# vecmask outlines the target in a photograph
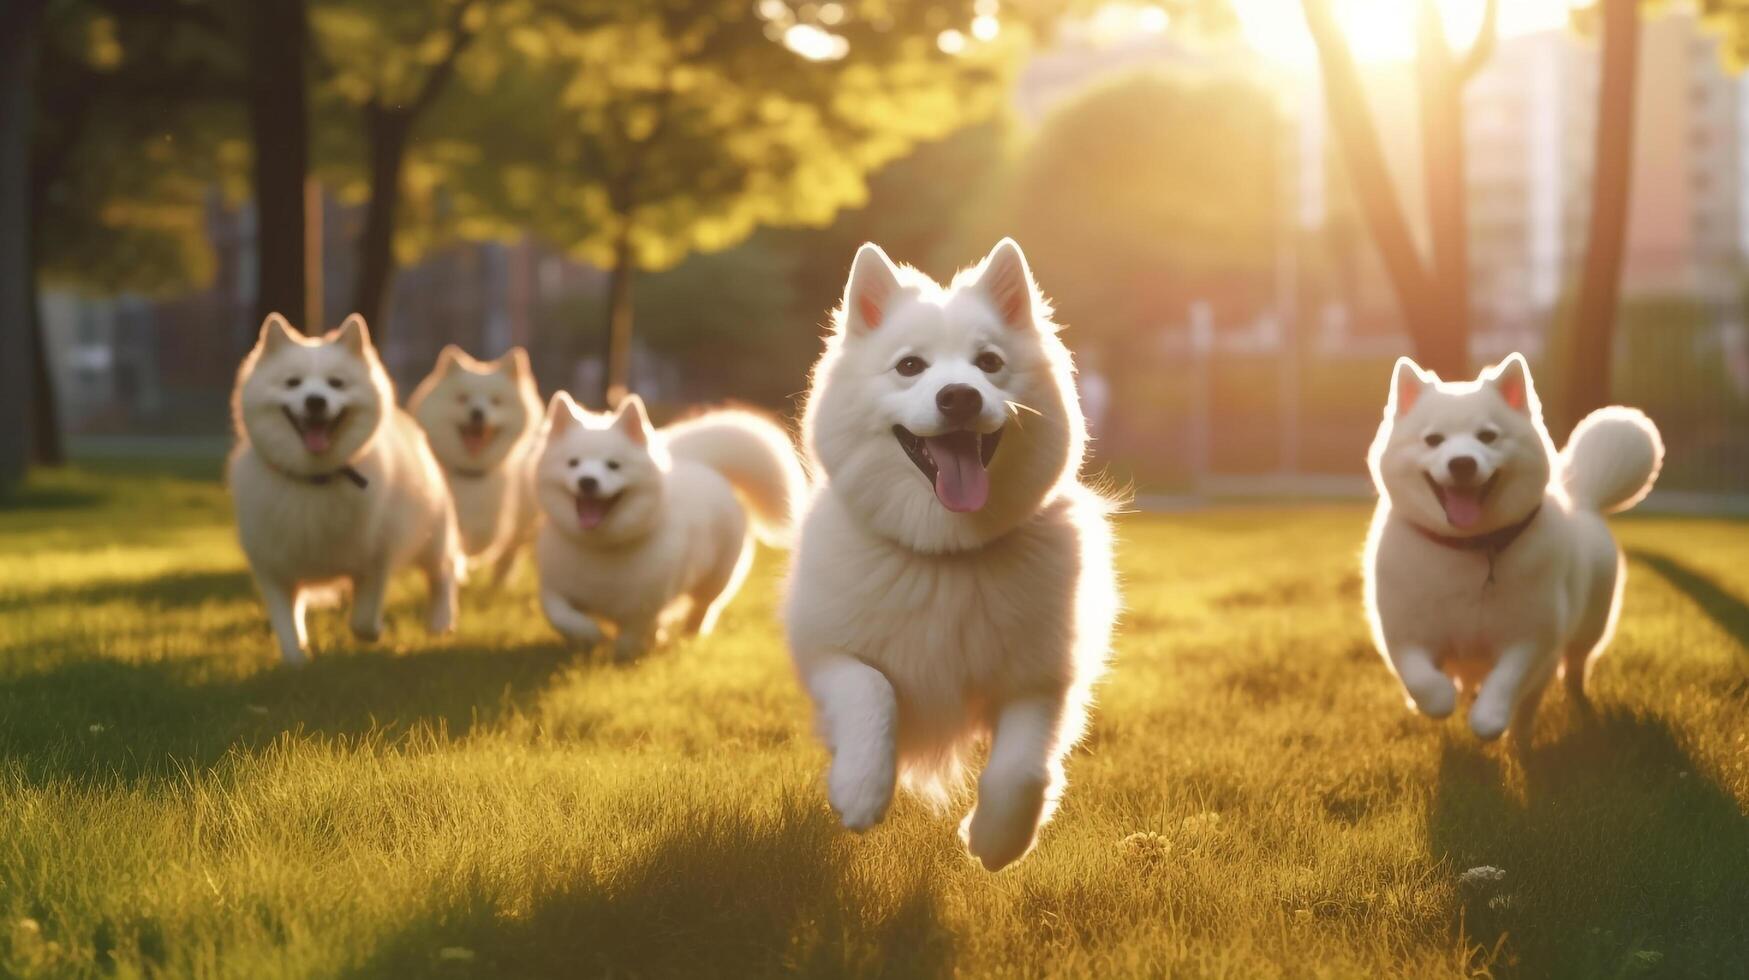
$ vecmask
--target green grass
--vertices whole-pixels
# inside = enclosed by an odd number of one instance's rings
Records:
[[[717,634],[620,668],[563,653],[539,617],[526,571],[502,597],[468,591],[459,634],[433,642],[418,631],[416,582],[401,582],[383,644],[359,648],[334,610],[315,616],[315,662],[300,672],[279,667],[216,484],[115,470],[41,478],[0,508],[0,974],[278,976],[774,975],[1153,976],[1746,976],[1749,962],[1749,524],[1636,518],[1617,522],[1631,556],[1625,617],[1614,649],[1595,674],[1599,717],[1587,723],[1551,694],[1528,758],[1476,744],[1460,723],[1410,716],[1363,632],[1356,558],[1366,514],[1354,507],[1128,517],[1120,527],[1128,609],[1090,738],[1071,760],[1068,798],[1031,858],[993,877],[965,858],[951,818],[902,801],[886,823],[862,838],[838,831],[823,799],[823,764],[774,619],[781,556],[766,554]],[[1467,887],[1458,875],[1479,864],[1505,869],[1501,882]]]

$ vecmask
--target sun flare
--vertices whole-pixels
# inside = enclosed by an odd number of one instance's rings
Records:
[[[1406,0],[1330,0],[1356,58],[1365,63],[1383,63],[1408,60],[1414,56],[1416,3]],[[1232,0],[1244,38],[1250,46],[1271,60],[1302,67],[1314,65],[1317,55],[1302,14],[1300,0]],[[1503,36],[1559,28],[1567,22],[1570,0],[1502,0],[1499,6],[1499,27]],[[1478,33],[1485,7],[1485,0],[1437,0],[1446,32],[1456,45],[1465,44]]]

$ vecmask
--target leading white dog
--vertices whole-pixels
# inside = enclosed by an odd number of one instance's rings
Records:
[[[1637,410],[1611,406],[1593,413],[1577,426],[1564,451],[1557,454],[1545,426],[1527,363],[1515,353],[1473,382],[1442,383],[1406,358],[1398,360],[1385,416],[1368,458],[1380,496],[1365,550],[1365,598],[1376,644],[1400,679],[1411,703],[1430,717],[1443,718],[1455,709],[1459,685],[1478,689],[1468,718],[1475,735],[1491,741],[1510,727],[1527,744],[1537,706],[1550,679],[1562,671],[1570,694],[1583,702],[1589,663],[1606,647],[1615,625],[1625,573],[1620,554],[1602,515],[1629,508],[1650,491],[1664,451],[1656,427]]]
[[[312,594],[329,592],[334,583],[350,584],[353,593],[352,632],[373,641],[381,631],[388,579],[399,569],[415,565],[427,575],[431,592],[426,624],[432,633],[445,633],[453,626],[461,555],[451,497],[418,422],[397,407],[392,385],[372,344],[364,320],[355,313],[326,337],[304,339],[277,313],[265,319],[257,345],[241,364],[232,403],[238,442],[227,466],[242,546],[259,586],[285,662],[305,661],[305,608]]]
[[[846,827],[860,832],[883,819],[898,778],[941,804],[959,782],[967,749],[986,735],[993,740],[974,809],[961,828],[970,852],[993,871],[1026,855],[1064,788],[1063,759],[1082,734],[1094,684],[1104,671],[1117,601],[1106,500],[1078,480],[1086,438],[1070,361],[1018,245],[1004,239],[983,262],[943,288],[915,270],[896,267],[871,243],[857,253],[824,355],[814,370],[803,429],[820,487],[805,518],[786,603],[787,630],[795,664],[817,710],[817,725],[832,754],[827,796]]]

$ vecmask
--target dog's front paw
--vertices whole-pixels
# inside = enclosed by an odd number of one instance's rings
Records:
[[[1457,692],[1450,678],[1441,673],[1431,673],[1425,676],[1418,677],[1412,682],[1405,680],[1405,688],[1415,708],[1428,717],[1438,720],[1450,716],[1456,708]]]
[[[893,764],[889,761],[884,764],[877,760],[853,761],[841,754],[833,760],[828,779],[828,799],[833,809],[838,813],[845,828],[859,834],[871,828],[882,820],[892,800],[895,778]]]
[[[613,644],[612,655],[615,662],[622,663],[629,663],[639,658],[646,650],[647,641],[643,638],[631,636],[622,631]]]
[[[380,639],[383,629],[383,624],[379,621],[374,622],[354,620],[350,625],[353,635],[363,643],[375,643]]]
[[[1034,776],[995,781],[987,779],[980,782],[978,802],[962,828],[962,836],[970,853],[989,871],[998,871],[1023,857],[1033,846],[1045,803],[1048,784],[1044,778]]]
[[[586,651],[592,649],[603,642],[606,637],[600,628],[592,621],[586,619],[573,626],[559,630],[562,637],[573,648]]]
[[[426,626],[428,633],[434,636],[445,636],[454,630],[456,617],[454,606],[447,602],[438,602],[432,606],[427,615]]]
[[[1510,722],[1511,711],[1509,707],[1491,700],[1478,699],[1469,713],[1469,725],[1474,734],[1484,741],[1492,741],[1500,737],[1506,730]]]

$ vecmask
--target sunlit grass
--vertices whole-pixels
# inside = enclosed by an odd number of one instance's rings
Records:
[[[1129,611],[1089,743],[1073,758],[1068,799],[1034,856],[994,877],[964,858],[951,820],[903,802],[888,823],[860,839],[838,831],[825,806],[818,749],[774,619],[781,556],[767,554],[716,635],[621,669],[561,652],[538,615],[526,569],[504,596],[469,590],[459,635],[431,642],[417,629],[417,582],[402,582],[381,647],[357,647],[337,611],[317,614],[315,662],[301,672],[280,668],[215,484],[117,474],[39,480],[0,517],[0,975],[410,975],[1148,975],[1303,976],[1512,974],[1743,976],[1749,967],[1749,525],[1697,520],[1622,520],[1617,526],[1635,556],[1621,637],[1596,676],[1601,717],[1587,725],[1552,695],[1528,763],[1474,744],[1461,725],[1410,717],[1363,633],[1355,559],[1366,514],[1359,507],[1128,517],[1121,554]],[[1503,868],[1499,882],[1459,883],[1466,868]]]

